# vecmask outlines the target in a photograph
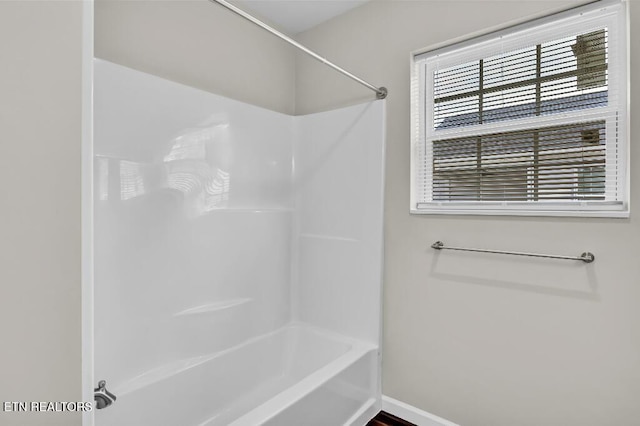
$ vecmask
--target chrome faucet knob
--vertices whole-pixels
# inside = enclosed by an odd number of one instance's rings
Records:
[[[96,409],[102,409],[108,407],[116,401],[117,397],[106,389],[106,380],[102,380],[98,382],[98,387],[94,389],[94,400],[96,404]]]

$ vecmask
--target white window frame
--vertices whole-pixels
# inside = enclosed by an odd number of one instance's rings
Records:
[[[410,214],[463,214],[486,215],[551,216],[627,218],[630,214],[629,195],[629,157],[628,152],[629,128],[629,64],[630,60],[629,45],[628,5],[626,0],[605,0],[499,30],[470,36],[464,40],[443,46],[434,46],[411,53],[411,181]],[[442,129],[437,131],[437,138],[475,136],[512,129],[516,130],[575,123],[579,120],[606,120],[607,134],[611,134],[617,125],[618,136],[616,153],[610,147],[612,137],[607,139],[607,167],[614,165],[618,168],[616,189],[621,194],[616,201],[575,201],[571,202],[529,201],[516,202],[512,201],[436,201],[424,202],[430,192],[427,176],[433,159],[429,139],[435,137],[433,126],[433,109],[428,108],[429,99],[433,99],[433,86],[427,83],[427,77],[433,73],[428,61],[438,60],[443,68],[460,62],[461,57],[465,62],[486,58],[504,51],[517,49],[523,47],[523,40],[535,38],[535,43],[544,43],[564,36],[575,28],[576,33],[587,32],[588,28],[599,29],[604,21],[615,44],[612,49],[619,55],[609,62],[609,90],[615,92],[619,102],[603,107],[530,118],[524,118],[453,129]],[[612,113],[617,112],[617,122],[610,118]]]

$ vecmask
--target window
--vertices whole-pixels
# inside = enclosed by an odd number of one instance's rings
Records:
[[[412,78],[412,180],[411,213],[456,213],[597,216],[628,217],[627,158],[627,82],[628,76],[626,3],[617,2],[601,2],[447,47],[414,55]]]

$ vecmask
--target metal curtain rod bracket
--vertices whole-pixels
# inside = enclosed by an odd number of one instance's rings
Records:
[[[576,257],[570,256],[553,255],[533,253],[517,252],[496,250],[478,249],[472,248],[446,247],[442,241],[436,241],[431,247],[437,250],[452,250],[476,252],[489,253],[512,255],[535,257],[569,260],[575,260],[582,261],[586,263],[593,263],[596,257],[590,252],[585,252]]]
[[[387,89],[384,87],[377,87],[371,84],[349,72],[338,66],[304,46],[285,34],[266,24],[248,13],[224,0],[208,0],[221,5],[266,30],[299,49],[321,62],[370,89],[376,92],[376,99],[385,99],[388,93]]]

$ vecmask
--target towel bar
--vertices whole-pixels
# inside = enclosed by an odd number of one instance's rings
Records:
[[[519,252],[495,250],[479,249],[471,248],[451,247],[445,246],[442,241],[436,241],[431,247],[437,250],[452,250],[465,251],[500,254],[536,257],[570,260],[575,260],[582,261],[586,263],[593,263],[596,257],[590,252],[585,252],[578,256],[567,256],[532,253]]]

